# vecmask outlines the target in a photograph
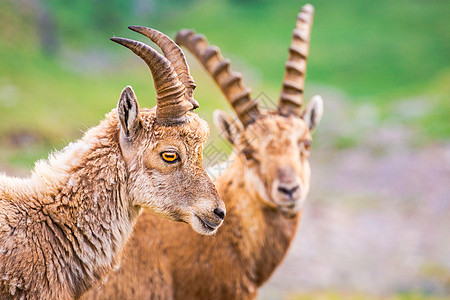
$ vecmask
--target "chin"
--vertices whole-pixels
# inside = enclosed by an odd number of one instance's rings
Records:
[[[297,201],[292,204],[287,204],[283,203],[281,204],[277,204],[277,207],[278,211],[282,213],[282,215],[288,218],[295,218],[301,210],[303,201],[299,201],[301,200]]]
[[[289,218],[295,218],[298,214],[300,210],[301,209],[295,209],[297,210],[291,209],[280,209],[281,212],[284,217]]]
[[[218,224],[212,222],[207,218],[196,215],[192,215],[188,223],[192,228],[195,231],[200,234],[205,235],[211,235],[215,234],[222,223],[222,221]]]

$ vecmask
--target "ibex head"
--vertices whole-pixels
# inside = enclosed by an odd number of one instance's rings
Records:
[[[127,47],[144,60],[152,72],[157,98],[157,106],[153,109],[140,109],[133,89],[129,86],[122,91],[117,109],[118,126],[120,127],[119,144],[128,169],[127,180],[127,196],[131,198],[134,206],[150,208],[156,213],[177,221],[183,221],[190,224],[194,230],[202,234],[213,234],[222,223],[225,213],[224,205],[202,165],[202,147],[209,134],[209,128],[206,122],[191,110],[198,107],[198,103],[193,97],[194,82],[189,73],[189,69],[181,49],[167,36],[153,29],[142,27],[130,27],[130,29],[137,31],[149,37],[163,50],[165,57],[147,45],[142,43],[122,38],[111,38],[111,40]]]
[[[188,30],[183,30],[179,32],[176,38],[177,43],[187,47],[201,62],[217,83],[237,114],[239,122],[221,112],[216,112],[214,116],[215,124],[228,140],[234,145],[238,157],[244,167],[248,188],[256,193],[264,204],[279,210],[289,216],[294,216],[300,209],[308,193],[310,184],[310,168],[308,159],[312,140],[311,136],[312,132],[320,121],[323,110],[323,101],[319,96],[315,96],[306,107],[302,109],[304,82],[309,45],[310,31],[312,23],[313,9],[312,5],[305,5],[298,16],[297,25],[294,31],[281,94],[277,111],[263,112],[259,110],[257,101],[250,96],[251,91],[243,86],[240,73],[230,71],[230,62],[223,58],[218,48],[209,45],[204,37]]]

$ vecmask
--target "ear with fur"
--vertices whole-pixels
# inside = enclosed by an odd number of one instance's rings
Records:
[[[320,121],[322,117],[323,111],[323,101],[321,97],[317,95],[316,94],[309,102],[302,114],[302,118],[305,122],[307,125],[310,131],[313,131]]]
[[[234,119],[222,111],[220,110],[215,110],[213,114],[213,120],[216,127],[220,135],[228,140],[233,145],[239,133],[243,130],[242,126],[239,121]]]
[[[117,108],[118,112],[118,116],[122,127],[123,133],[128,137],[136,133],[139,127],[139,107],[136,96],[131,86],[126,86],[123,90],[120,96]]]

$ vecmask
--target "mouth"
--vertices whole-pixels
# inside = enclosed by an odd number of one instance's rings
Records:
[[[278,205],[278,208],[284,216],[291,218],[296,216],[299,211],[299,206],[294,203],[290,203],[288,204]]]
[[[196,216],[199,220],[203,227],[207,231],[211,232],[216,230],[220,225],[214,224],[207,220],[208,219],[203,219],[196,215]]]
[[[289,204],[284,206],[286,210],[287,209],[294,209],[296,205],[295,203],[291,203],[293,204]]]

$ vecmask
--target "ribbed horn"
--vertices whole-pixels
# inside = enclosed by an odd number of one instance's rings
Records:
[[[206,70],[213,78],[233,108],[244,127],[255,121],[259,117],[258,102],[250,97],[251,90],[243,86],[241,73],[230,71],[230,61],[223,58],[219,48],[209,45],[206,39],[203,35],[195,34],[194,30],[188,30],[184,29],[179,31],[175,38],[176,43],[187,48],[201,63]]]
[[[170,38],[166,35],[157,30],[141,26],[129,26],[128,28],[143,35],[147,37],[157,44],[164,54],[165,57],[170,61],[176,72],[180,81],[184,84],[187,89],[187,99],[191,102],[194,107],[194,109],[199,107],[199,103],[193,98],[193,91],[196,87],[195,82],[193,78],[190,74],[190,70],[184,54],[181,48]]]
[[[309,52],[310,35],[313,19],[314,9],[312,5],[306,3],[302,8],[297,17],[296,27],[293,32],[291,45],[289,49],[289,56],[286,65],[286,69],[279,101],[278,109],[281,115],[288,115],[293,114],[300,115],[301,108],[303,100],[304,87],[306,71],[307,60]]]
[[[178,78],[177,74],[169,61],[155,50],[149,46],[140,42],[124,38],[112,37],[111,40],[126,47],[144,60],[150,69],[153,77],[157,98],[157,103],[156,114],[158,121],[167,124],[171,124],[184,122],[186,113],[193,108],[192,104],[186,100],[185,95],[186,90],[185,87]]]

